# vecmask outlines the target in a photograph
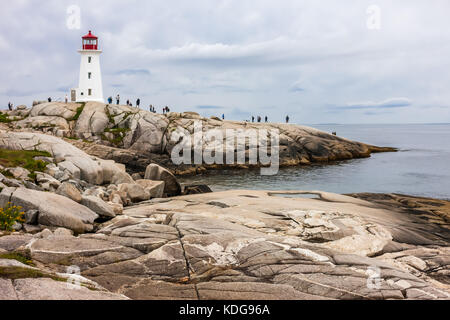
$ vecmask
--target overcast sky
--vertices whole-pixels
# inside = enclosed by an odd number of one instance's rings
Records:
[[[81,37],[90,30],[100,38],[102,74],[105,99],[120,93],[122,99],[142,100],[141,106],[152,104],[159,110],[166,104],[174,111],[196,111],[206,116],[225,114],[227,119],[245,120],[254,115],[269,116],[269,120],[280,121],[288,114],[295,123],[369,123],[450,122],[450,0],[381,0],[377,1],[355,0],[292,0],[264,1],[229,0],[181,1],[169,0],[133,1],[93,0],[85,1],[69,0],[2,0],[0,4],[0,105],[5,109],[8,102],[30,105],[33,100],[48,98],[61,99],[78,83]],[[81,29],[74,28],[73,15],[66,13],[71,4],[81,9]],[[373,4],[380,9],[379,21],[373,10],[367,10]]]

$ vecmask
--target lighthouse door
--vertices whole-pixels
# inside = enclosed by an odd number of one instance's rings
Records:
[[[73,90],[72,88],[71,93],[71,102],[75,102],[76,100],[76,90]]]

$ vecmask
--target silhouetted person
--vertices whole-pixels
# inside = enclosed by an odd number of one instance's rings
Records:
[[[117,94],[116,99],[116,104],[119,105],[120,101],[120,96],[121,95]]]
[[[9,111],[12,111],[13,107],[12,103],[10,102],[9,101],[8,106]]]
[[[252,116],[252,124],[254,122],[255,118],[256,117]]]
[[[139,108],[140,106],[140,99],[138,98],[136,102],[136,107]]]
[[[130,106],[130,101],[128,99],[126,102],[127,106]]]
[[[259,115],[257,118],[257,122],[260,123],[261,122],[261,118]]]
[[[265,121],[267,124],[268,120],[268,117],[266,115],[265,117]]]
[[[290,116],[286,116],[286,123],[289,123],[290,118],[288,117]]]
[[[51,102],[52,100],[50,96],[48,99],[48,102]]]

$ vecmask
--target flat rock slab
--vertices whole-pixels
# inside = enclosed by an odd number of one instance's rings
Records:
[[[231,300],[322,299],[367,300],[382,299],[450,299],[449,272],[450,248],[443,232],[427,236],[427,230],[439,230],[430,222],[420,223],[416,216],[401,211],[389,210],[372,202],[318,191],[308,191],[318,195],[317,199],[273,196],[270,192],[239,190],[177,197],[148,202],[127,208],[123,214],[99,226],[97,233],[76,236],[51,234],[48,238],[35,240],[7,238],[3,242],[3,247],[10,249],[27,243],[33,260],[59,272],[72,265],[79,266],[82,275],[115,294],[122,294],[133,299],[220,299]],[[18,295],[16,280],[0,284],[5,288],[5,296],[11,296],[11,284]],[[416,234],[420,235],[426,240],[409,241]],[[62,291],[60,296],[72,298],[67,292]],[[397,237],[401,230],[407,237]]]
[[[122,295],[101,291],[94,291],[84,287],[71,284],[67,282],[57,281],[47,278],[42,278],[40,279],[18,279],[13,281],[15,290],[18,300],[127,300],[128,298]]]
[[[30,247],[31,255],[33,259],[47,264],[76,265],[83,269],[103,264],[107,264],[123,260],[133,259],[141,255],[138,250],[122,246],[112,242],[94,239],[67,237],[54,237],[50,239],[41,239],[34,241]]]
[[[24,246],[30,242],[33,238],[33,236],[28,234],[23,234],[21,235],[12,235],[0,236],[0,248],[5,250],[8,251],[13,251],[22,246]]]

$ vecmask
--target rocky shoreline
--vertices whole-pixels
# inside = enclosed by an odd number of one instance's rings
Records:
[[[239,190],[150,200],[126,208],[121,215],[98,225],[95,231],[74,236],[68,229],[48,227],[37,233],[16,232],[0,235],[0,299],[279,299],[450,299],[449,265],[450,260],[448,220],[440,217],[438,223],[426,219],[416,212],[405,213],[402,208],[387,208],[376,203],[352,197],[315,191],[290,192],[245,191]],[[77,277],[82,288],[77,290],[66,283],[73,275],[66,272],[75,266],[81,272]],[[450,202],[432,200],[443,205],[448,216]],[[27,260],[28,265],[13,259],[13,254]],[[317,198],[296,197],[299,194],[315,194]],[[396,195],[371,195],[378,198],[390,198]],[[379,277],[374,277],[372,272],[379,272]]]
[[[212,130],[244,130],[253,129],[278,130],[280,134],[280,167],[306,165],[319,162],[325,163],[351,159],[370,157],[371,153],[396,151],[396,148],[380,147],[352,141],[305,126],[274,123],[252,123],[240,121],[224,121],[216,117],[204,118],[194,112],[159,114],[136,108],[120,105],[109,105],[95,102],[81,103],[71,103],[51,102],[37,103],[30,109],[20,105],[15,111],[7,111],[8,121],[3,126],[9,130],[39,132],[50,134],[63,138],[89,154],[103,159],[125,164],[130,173],[143,173],[149,163],[156,163],[167,168],[177,175],[193,175],[210,170],[228,168],[247,169],[251,164],[221,165],[214,164],[190,165],[173,165],[169,156],[176,143],[170,139],[173,132],[182,130],[193,133],[197,122],[201,122],[203,131]],[[214,147],[214,141],[209,142],[205,140],[202,151],[209,150]],[[235,153],[239,145],[234,145]],[[228,145],[225,139],[223,145]]]
[[[0,231],[0,300],[69,299],[295,299],[450,299],[449,201],[390,194],[365,194],[341,195],[317,191],[245,191],[212,192],[205,186],[182,188],[173,172],[159,165],[170,153],[171,145],[164,132],[176,126],[189,127],[199,116],[193,113],[160,115],[93,103],[84,104],[36,104],[31,110],[24,108],[11,112],[0,126],[0,207],[6,210],[18,205],[24,213],[24,221],[16,221],[10,231]],[[372,152],[393,151],[343,139],[313,129],[299,126],[276,125],[283,134],[281,158],[283,163],[294,165],[317,161],[333,161],[349,157],[367,157]],[[242,127],[244,123],[224,122],[217,119],[201,119],[207,127]],[[206,168],[194,168],[182,168],[193,173]],[[147,147],[154,152],[143,156]],[[245,124],[250,126],[267,124]]]

